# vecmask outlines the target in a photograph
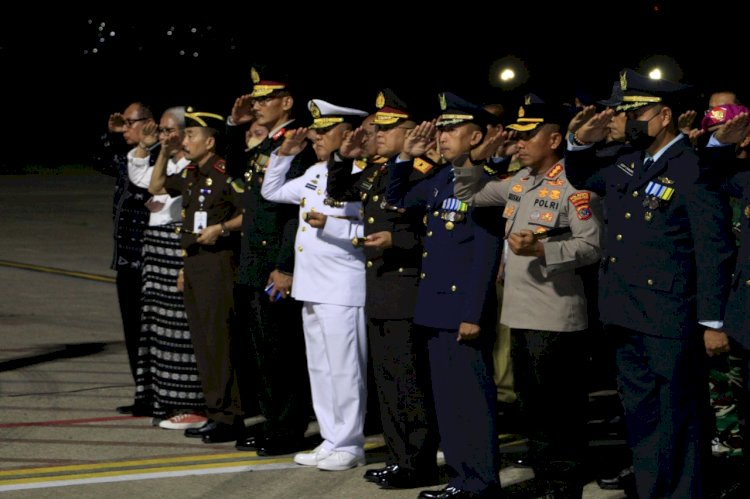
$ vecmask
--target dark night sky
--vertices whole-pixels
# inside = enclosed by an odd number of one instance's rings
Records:
[[[142,14],[143,4],[135,4],[132,14],[78,14],[60,10],[45,12],[44,20],[30,14],[0,19],[0,65],[3,83],[3,138],[7,141],[1,165],[86,162],[96,136],[105,128],[107,116],[139,98],[151,103],[157,114],[170,105],[189,104],[227,115],[236,96],[250,91],[249,68],[256,61],[270,61],[287,69],[304,98],[319,97],[339,104],[372,109],[376,90],[388,85],[409,101],[432,106],[438,91],[451,90],[479,102],[501,102],[513,111],[521,94],[530,89],[548,99],[569,99],[579,87],[604,97],[621,67],[636,67],[651,54],[671,55],[683,70],[682,80],[709,91],[722,85],[743,90],[746,70],[734,65],[741,47],[747,44],[743,34],[720,12],[710,13],[705,9],[684,11],[677,2],[636,2],[607,3],[595,10],[578,10],[575,2],[543,10],[541,2],[522,2],[509,7],[499,2],[473,6],[471,12],[435,12],[431,6],[426,17],[407,16],[386,3],[372,3],[367,21],[325,12],[322,5],[296,12],[284,12],[291,3],[281,2],[266,10],[235,11],[236,7],[206,4],[208,14],[192,17]],[[489,86],[489,67],[510,53],[526,63],[530,78],[524,87],[511,92]],[[557,21],[556,30],[541,28],[551,21]],[[356,12],[363,12],[368,4],[356,4]],[[288,34],[278,40],[279,25]],[[713,28],[708,22],[712,17],[718,20]]]

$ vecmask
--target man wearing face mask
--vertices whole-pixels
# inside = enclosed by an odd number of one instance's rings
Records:
[[[623,96],[618,106],[593,116],[569,138],[566,169],[570,180],[576,187],[589,189],[603,196],[608,217],[608,238],[600,283],[600,314],[606,329],[615,338],[619,388],[625,410],[629,444],[632,451],[639,497],[704,497],[706,493],[706,464],[710,449],[708,444],[706,356],[725,351],[729,343],[723,331],[723,310],[731,272],[733,249],[729,236],[730,215],[728,206],[717,190],[700,176],[707,158],[699,158],[677,128],[677,103],[688,87],[664,80],[651,80],[626,68],[619,77]],[[626,139],[634,150],[622,154],[602,168],[595,170],[592,144],[604,139],[613,114],[619,111],[627,112]]]

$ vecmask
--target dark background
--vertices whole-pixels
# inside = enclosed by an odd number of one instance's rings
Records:
[[[0,65],[2,84],[3,169],[22,164],[86,163],[99,134],[105,130],[109,113],[122,110],[135,99],[149,103],[157,115],[168,106],[184,104],[227,115],[235,98],[251,90],[249,68],[256,62],[269,62],[286,69],[302,94],[296,101],[302,105],[312,96],[343,105],[372,110],[377,89],[388,85],[411,104],[416,103],[433,113],[437,111],[436,93],[448,89],[479,103],[500,102],[513,114],[524,92],[533,91],[547,100],[571,101],[578,92],[597,99],[607,97],[620,68],[638,68],[652,55],[666,55],[677,61],[680,71],[666,76],[697,85],[696,109],[705,110],[705,98],[699,95],[722,87],[742,91],[747,82],[746,62],[740,51],[749,43],[739,13],[720,10],[720,3],[688,11],[682,2],[597,2],[597,8],[577,1],[551,7],[535,1],[512,4],[453,2],[451,9],[437,10],[435,4],[350,3],[347,12],[320,3],[295,11],[289,1],[261,7],[212,1],[196,7],[185,4],[134,3],[130,9],[106,13],[20,8],[27,13],[0,19]],[[530,75],[525,85],[512,91],[490,85],[490,68],[509,53],[525,63]],[[179,9],[179,16],[159,12],[161,8]]]

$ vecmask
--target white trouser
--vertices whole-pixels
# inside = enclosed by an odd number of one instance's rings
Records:
[[[308,367],[313,405],[320,429],[320,434],[324,440],[322,448],[327,450],[344,451],[360,457],[364,456],[364,437],[363,430],[366,405],[366,382],[367,342],[364,307],[346,306],[305,302],[302,311],[302,315]]]

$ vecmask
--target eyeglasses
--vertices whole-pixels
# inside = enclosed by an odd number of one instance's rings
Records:
[[[148,119],[149,118],[143,118],[131,119],[125,118],[124,121],[124,125],[128,126],[129,127],[133,127],[136,122],[144,121]]]
[[[179,128],[173,128],[159,127],[158,129],[158,133],[163,134],[171,134],[175,132],[179,131]]]

